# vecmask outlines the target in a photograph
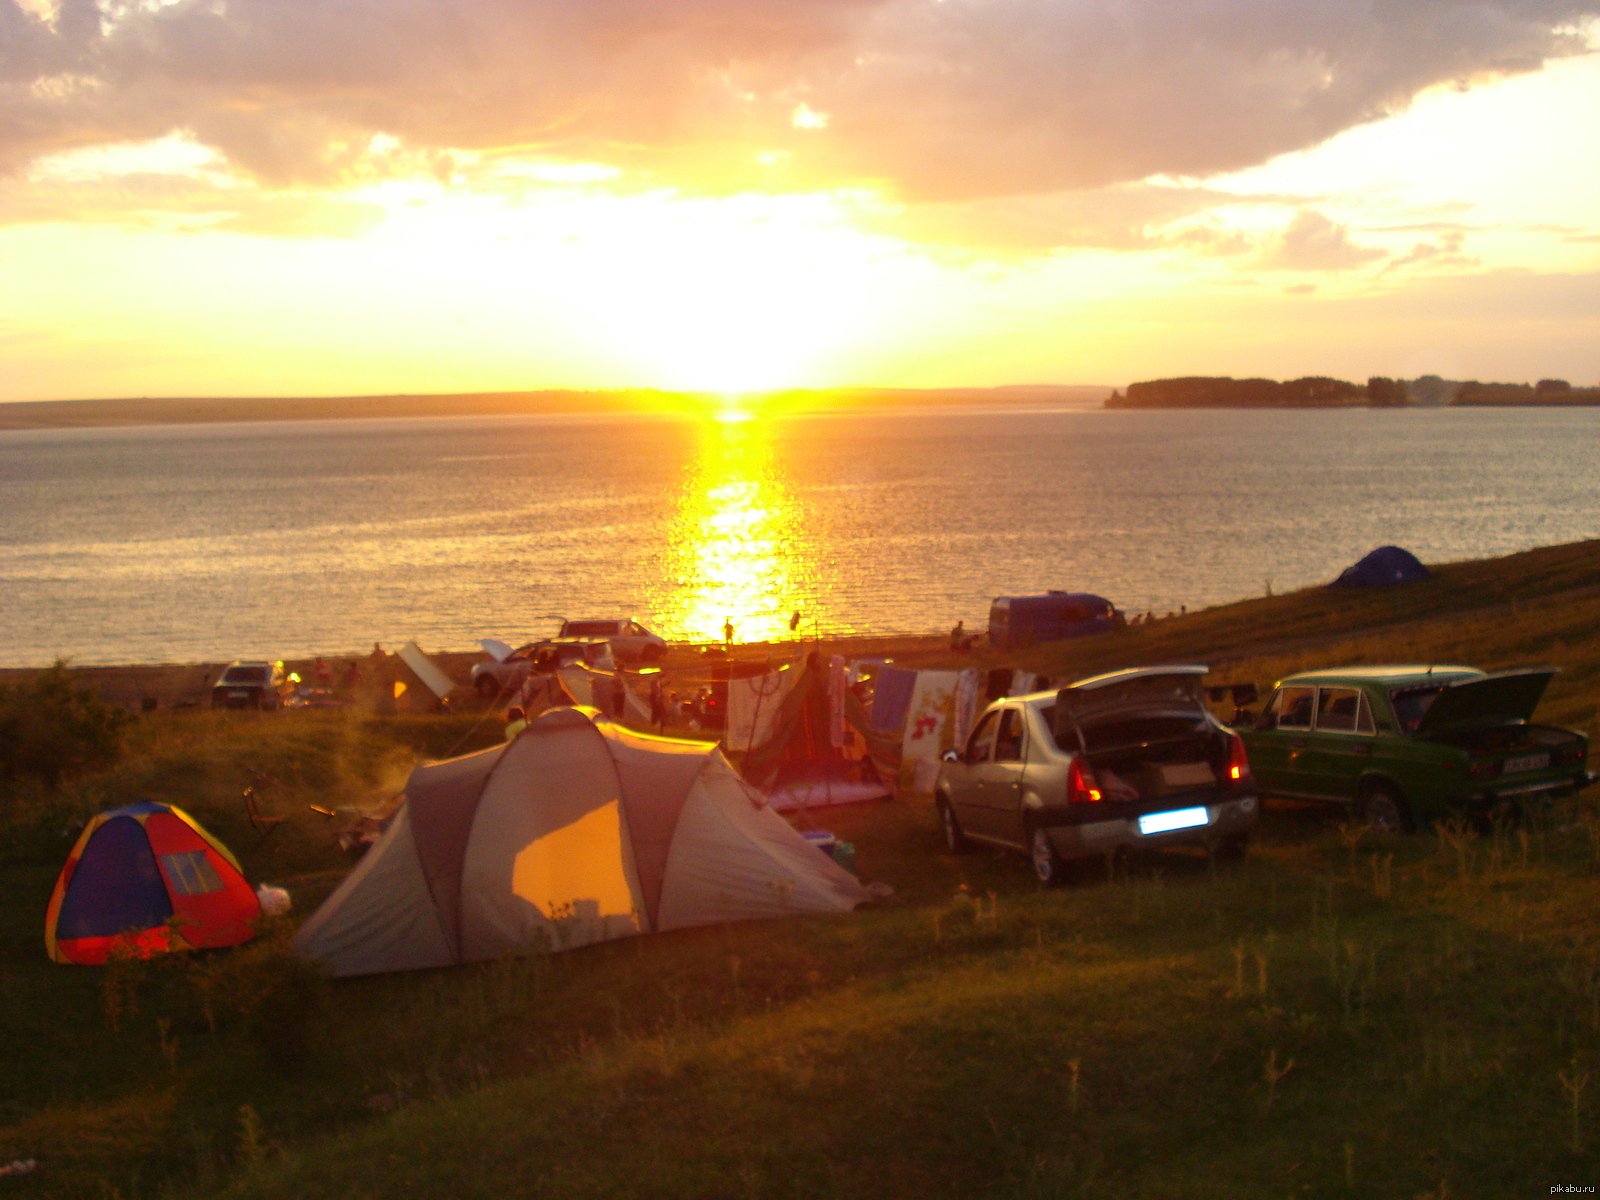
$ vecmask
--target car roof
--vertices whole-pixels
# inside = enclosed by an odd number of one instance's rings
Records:
[[[1451,682],[1457,680],[1483,677],[1486,673],[1476,668],[1458,665],[1405,664],[1401,665],[1360,665],[1303,672],[1280,679],[1278,686],[1300,685],[1377,683],[1389,687]]]

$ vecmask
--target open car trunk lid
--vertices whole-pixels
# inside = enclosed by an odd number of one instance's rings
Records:
[[[1201,664],[1131,669],[1079,681],[1058,691],[1053,715],[1058,744],[1068,747],[1076,736],[1073,729],[1120,713],[1190,711],[1201,717],[1206,712],[1200,680],[1210,669]]]
[[[1502,672],[1484,677],[1447,684],[1441,689],[1417,725],[1415,733],[1418,737],[1435,737],[1459,727],[1523,722],[1530,719],[1557,668],[1539,668]]]
[[[1219,764],[1228,751],[1223,736],[1207,719],[1201,680],[1209,669],[1203,665],[1139,668],[1082,681],[1058,692],[1053,714],[1057,745],[1083,751],[1109,807],[1121,815],[1167,805],[1174,797],[1185,796],[1207,802],[1220,783]]]

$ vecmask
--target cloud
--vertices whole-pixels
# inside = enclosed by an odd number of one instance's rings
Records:
[[[1202,225],[1174,228],[1175,224],[1221,206],[1298,205],[1304,197],[1273,195],[1241,195],[1201,187],[1132,182],[1101,188],[965,201],[934,201],[911,205],[866,223],[879,230],[923,244],[957,245],[992,252],[1035,252],[1069,248],[1120,251],[1152,250],[1178,246],[1209,255],[1240,254],[1252,249],[1255,244],[1239,232]]]
[[[1465,233],[1460,229],[1443,232],[1436,242],[1417,242],[1406,255],[1393,259],[1385,268],[1385,272],[1425,263],[1435,269],[1447,267],[1461,269],[1480,265],[1480,260],[1463,252]]]
[[[1350,269],[1387,256],[1384,250],[1360,246],[1350,241],[1348,228],[1311,209],[1301,209],[1264,256],[1261,266],[1271,268],[1304,271],[1336,271]]]
[[[378,225],[385,213],[378,205],[307,191],[274,192],[248,184],[230,184],[202,176],[142,171],[119,174],[110,179],[0,180],[0,224],[40,223],[113,224],[136,228],[169,231],[222,231],[281,237],[351,237]]]
[[[1600,0],[1411,0],[1332,5],[1325,0],[782,0],[173,0],[160,4],[58,0],[48,21],[37,3],[0,0],[0,169],[15,171],[42,154],[184,132],[266,187],[338,186],[372,168],[372,135],[395,137],[414,154],[520,149],[545,157],[606,164],[658,182],[708,191],[880,184],[907,201],[976,200],[1126,184],[1156,174],[1196,178],[1249,166],[1398,110],[1425,87],[1537,69],[1545,60],[1585,48],[1577,26],[1600,13]]]

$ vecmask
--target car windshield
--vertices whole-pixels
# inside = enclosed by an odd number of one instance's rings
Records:
[[[1424,716],[1442,690],[1443,684],[1394,690],[1390,694],[1391,705],[1402,731],[1409,734],[1415,731]]]
[[[614,621],[572,621],[566,623],[562,632],[562,636],[573,637],[608,637],[617,634],[618,622]]]
[[[267,682],[267,668],[258,666],[242,666],[229,668],[220,682],[232,684],[261,684]]]

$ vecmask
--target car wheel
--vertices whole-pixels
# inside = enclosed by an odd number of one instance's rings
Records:
[[[1360,812],[1363,820],[1381,833],[1401,834],[1414,832],[1415,826],[1409,807],[1402,794],[1394,786],[1384,783],[1372,783],[1363,790],[1360,801]]]
[[[1248,852],[1249,834],[1237,834],[1218,839],[1211,847],[1212,856],[1219,861],[1235,861],[1244,858]]]
[[[481,698],[492,701],[500,693],[500,683],[491,675],[485,674],[479,676],[475,682],[476,689]]]
[[[946,846],[950,854],[963,854],[971,850],[971,845],[961,828],[958,820],[948,799],[940,796],[937,803]]]
[[[1061,885],[1065,875],[1065,864],[1050,839],[1046,830],[1041,827],[1034,829],[1030,841],[1030,860],[1035,876],[1044,886],[1051,887]]]

